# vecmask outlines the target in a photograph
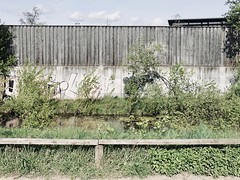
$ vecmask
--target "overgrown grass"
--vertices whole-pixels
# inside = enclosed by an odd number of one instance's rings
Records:
[[[32,128],[11,128],[13,129],[5,128],[0,128],[0,138],[48,138],[53,139],[51,138],[66,139],[100,139],[98,138],[107,139],[194,139],[223,138],[240,138],[240,132],[236,130],[218,130],[212,129],[205,125],[199,125],[190,129],[174,130],[162,131],[152,130],[146,131],[148,130],[126,130],[121,128],[117,128],[111,127],[107,129],[89,130],[78,127],[65,127],[40,129]]]
[[[0,146],[0,175],[28,175],[39,176],[64,175],[71,177],[81,177],[81,179],[102,178],[108,178],[130,176],[144,177],[156,173],[171,176],[183,172],[189,172],[197,175],[220,176],[240,176],[239,170],[240,162],[239,156],[240,148],[236,146],[232,147],[227,146],[221,147],[213,147],[209,146],[193,147],[186,146],[178,147],[173,146],[163,147],[144,147],[124,146],[120,147],[116,146],[105,146],[104,151],[104,157],[101,163],[101,167],[97,169],[94,163],[94,147],[82,148],[83,147],[44,146]]]
[[[0,174],[3,175],[13,174],[22,175],[47,176],[56,175],[64,175],[72,177],[81,177],[81,179],[89,179],[95,177],[104,177],[106,178],[126,176],[148,176],[151,172],[151,168],[149,163],[147,160],[149,156],[145,153],[148,151],[144,148],[138,148],[126,147],[122,148],[112,147],[106,147],[104,150],[104,158],[100,168],[96,168],[94,161],[94,148],[92,147],[87,148],[77,147],[69,147],[37,146],[0,146]]]
[[[80,176],[87,179],[87,177],[91,176],[95,176],[94,172],[98,173],[95,169],[94,162],[94,152],[93,148],[69,147],[55,147],[47,146],[49,147],[41,146],[0,146],[0,172],[2,175],[9,174],[18,174],[22,175],[31,174],[39,176],[46,176],[52,174],[59,174],[71,176]]]

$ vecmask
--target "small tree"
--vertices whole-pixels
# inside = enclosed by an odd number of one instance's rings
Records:
[[[156,68],[157,66],[157,60],[155,54],[157,52],[161,52],[162,50],[162,46],[158,45],[152,45],[148,47],[145,45],[141,45],[133,49],[133,51],[131,52],[129,57],[130,63],[128,67],[129,71],[131,72],[131,76],[123,79],[124,85],[124,92],[126,97],[130,100],[131,104],[131,108],[129,113],[131,114],[136,110],[141,98],[142,93],[147,84],[151,84],[155,82],[155,80],[160,79],[161,77]]]
[[[13,37],[12,33],[9,31],[9,27],[2,24],[1,26],[0,24],[0,66],[1,84],[1,90],[2,98],[4,97],[6,84],[6,78],[9,73],[11,67],[12,68],[15,64],[16,66],[16,62],[17,62],[14,56]]]
[[[140,46],[135,49],[135,50],[131,52],[130,57],[129,55],[130,64],[128,68],[132,75],[129,77],[124,78],[124,81],[123,79],[125,85],[124,90],[125,95],[134,97],[139,95],[140,92],[143,91],[145,86],[149,83],[153,83],[155,80],[160,78],[160,76],[156,69],[157,65],[157,61],[156,59],[155,52],[161,52],[162,48],[160,45],[153,45],[149,47],[147,47],[144,45],[140,45]]]
[[[41,13],[40,9],[37,7],[33,7],[32,12],[23,12],[23,14],[24,18],[20,18],[20,20],[19,20],[22,25],[32,25],[43,24],[37,21],[39,21],[39,17]]]
[[[240,36],[239,32],[240,28],[240,0],[227,0],[225,5],[229,5],[229,10],[225,15],[226,18],[229,26],[227,26],[226,31],[227,31],[224,50],[228,58],[233,58],[237,56],[240,52]]]

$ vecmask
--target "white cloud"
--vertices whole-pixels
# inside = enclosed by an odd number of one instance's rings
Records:
[[[121,12],[117,11],[111,14],[109,14],[104,11],[100,11],[98,12],[93,12],[88,15],[88,19],[93,20],[105,20],[116,21],[120,19],[121,17],[120,13]]]
[[[71,20],[76,21],[81,21],[85,18],[84,17],[80,12],[73,12],[69,17]]]
[[[123,23],[126,25],[141,26],[161,26],[165,25],[165,23],[163,19],[159,17],[151,19],[142,18],[138,17],[134,17],[130,18],[127,22]]]

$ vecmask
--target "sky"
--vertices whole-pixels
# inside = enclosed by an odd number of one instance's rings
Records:
[[[19,19],[24,17],[22,12],[31,12],[33,7],[37,7],[41,12],[39,21],[47,25],[73,25],[77,24],[82,25],[144,25],[163,26],[168,25],[168,19],[173,19],[178,18],[182,19],[191,18],[211,18],[222,17],[228,10],[228,6],[224,4],[226,0],[0,0],[0,15],[1,23],[8,25],[15,25],[20,24]]]

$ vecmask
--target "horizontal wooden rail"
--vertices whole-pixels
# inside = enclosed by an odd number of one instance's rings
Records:
[[[71,139],[44,139],[26,138],[0,138],[0,144],[13,145],[85,145],[94,146],[98,145],[98,140],[91,140],[85,139],[87,140]]]
[[[123,139],[100,139],[99,142],[100,145],[155,145],[159,146],[174,145],[240,145],[240,139],[142,139],[136,140],[138,139],[131,140],[127,139],[121,140]]]
[[[86,139],[82,140],[76,139],[45,139],[25,138],[0,138],[0,144],[5,145],[70,145],[75,146],[73,145],[84,146],[95,146],[95,163],[98,168],[101,164],[101,160],[103,156],[103,146],[106,145],[132,145],[136,146],[140,145],[151,146],[151,145],[158,146],[167,146],[172,145],[176,146],[181,145],[240,145],[240,139],[98,139],[100,140],[92,139]]]

